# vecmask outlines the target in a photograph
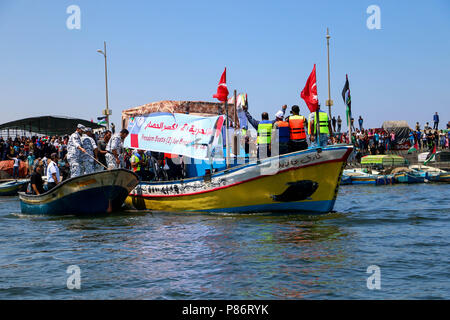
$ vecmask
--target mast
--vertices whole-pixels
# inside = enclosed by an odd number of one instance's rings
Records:
[[[329,116],[330,122],[332,117],[331,112],[331,106],[333,105],[333,101],[331,99],[330,79],[330,60],[329,43],[329,39],[332,37],[329,35],[329,31],[327,27],[327,33],[326,37],[327,41],[327,47],[328,65],[328,99],[326,102],[326,106],[328,106],[329,110]]]

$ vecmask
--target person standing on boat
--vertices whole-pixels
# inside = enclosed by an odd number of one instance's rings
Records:
[[[122,129],[119,134],[114,134],[109,141],[106,147],[107,152],[105,156],[106,157],[107,165],[108,169],[117,169],[121,167],[121,157],[123,150],[123,142],[129,133],[127,129]]]
[[[30,178],[31,192],[31,193],[35,195],[39,195],[45,192],[43,185],[42,175],[43,171],[43,166],[41,162],[39,162],[35,168]]]
[[[289,147],[290,131],[289,124],[288,122],[283,120],[284,112],[280,110],[275,114],[276,121],[273,125],[273,129],[274,131],[272,135],[274,141],[278,142],[279,153],[280,155],[285,154],[289,152]]]
[[[314,143],[314,145],[320,147],[324,147],[328,145],[328,138],[330,134],[332,131],[331,125],[328,116],[328,114],[320,109],[320,104],[319,106],[318,114],[319,116],[319,141],[320,145],[317,145],[317,142]],[[317,132],[317,126],[315,121],[316,113],[316,112],[310,114],[311,118],[311,122],[310,126],[315,135]]]
[[[269,156],[270,158],[270,153],[271,137],[273,125],[277,120],[269,120],[269,116],[267,112],[263,112],[261,116],[262,120],[260,121],[256,120],[252,117],[248,111],[248,103],[242,107],[248,120],[257,131],[258,137],[257,136],[258,154],[258,158],[261,152],[261,157]],[[282,107],[283,117],[287,108],[287,104]]]
[[[289,152],[294,152],[304,150],[308,148],[308,144],[306,140],[307,139],[305,127],[306,128],[308,127],[306,118],[300,115],[300,110],[299,106],[295,105],[291,107],[291,113],[292,115],[287,118],[289,125],[290,131]]]
[[[332,119],[332,124],[333,132],[336,132],[336,123],[337,121],[334,115]]]
[[[82,147],[81,136],[86,129],[84,125],[78,124],[76,131],[70,136],[67,148],[68,152],[67,153],[67,159],[70,165],[71,177],[77,177],[82,174],[81,169],[81,161],[82,163],[81,155],[87,151]]]
[[[82,156],[82,174],[89,174],[95,172],[95,160],[97,157],[98,148],[96,143],[93,137],[92,129],[88,127],[85,133],[82,137],[81,142],[82,140],[82,146],[86,151]]]
[[[61,180],[60,177],[60,172],[58,166],[58,158],[56,153],[52,153],[50,157],[50,161],[48,165],[47,172],[47,181],[48,191],[52,189],[57,185],[58,185]]]
[[[98,154],[97,154],[99,162],[103,164],[106,168],[107,167],[106,156],[106,152],[107,154],[106,148],[107,144],[111,138],[111,132],[110,130],[106,130],[104,134],[103,139],[98,142]],[[103,170],[103,167],[99,166],[101,168],[98,170]]]

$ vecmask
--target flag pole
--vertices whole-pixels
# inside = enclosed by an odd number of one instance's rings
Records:
[[[317,105],[315,117],[316,135],[317,146],[320,147],[320,129],[319,112],[319,106],[318,91],[317,93]],[[316,89],[317,87],[317,77],[315,74],[316,78]],[[314,68],[315,70],[316,75],[317,73],[316,68]]]
[[[320,129],[319,112],[319,108],[317,108],[316,111],[315,117],[316,135],[317,146],[319,147],[320,145]]]
[[[327,47],[328,65],[328,99],[326,102],[327,107],[328,105],[329,111],[329,116],[330,122],[332,117],[331,110],[332,105],[333,107],[333,102],[331,99],[330,79],[330,57],[329,44],[329,40],[331,36],[329,34],[329,30],[327,27],[327,33],[326,37],[327,41]]]
[[[238,130],[237,123],[238,119],[237,112],[237,90],[234,90],[234,124],[233,143],[233,152],[236,158],[237,158],[239,153],[238,138]]]
[[[226,138],[225,136],[226,142],[226,165],[228,169],[229,167],[229,159],[230,155],[229,148],[229,141],[228,126],[229,128],[228,107],[227,102],[228,98],[227,97],[225,101],[226,117]]]
[[[348,120],[347,118],[349,129],[349,144],[352,144],[352,131],[351,126],[352,128],[351,117],[351,110],[348,105],[346,100],[345,100],[346,108],[348,108],[347,116]],[[348,74],[346,74],[346,83],[348,80]],[[350,92],[350,87],[348,89]]]

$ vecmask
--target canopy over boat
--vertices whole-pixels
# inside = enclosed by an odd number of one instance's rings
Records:
[[[130,119],[137,116],[143,116],[155,113],[181,113],[206,117],[222,115],[226,114],[225,104],[221,103],[196,101],[175,101],[165,100],[151,103],[132,108],[122,111],[122,127],[127,128]],[[229,119],[230,118],[233,123],[239,124],[239,120],[235,113],[234,104],[228,104],[227,106]]]
[[[401,165],[405,164],[405,159],[402,157],[395,155],[369,155],[361,158],[361,164],[372,165],[376,164],[380,164],[384,166],[392,166]]]

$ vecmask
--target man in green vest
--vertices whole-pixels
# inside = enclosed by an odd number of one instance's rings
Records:
[[[267,112],[263,112],[261,116],[263,120],[259,121],[252,118],[252,117],[248,111],[248,105],[243,107],[243,109],[248,120],[257,131],[258,158],[263,158],[271,156],[271,148],[272,136],[271,138],[272,133],[273,125],[276,120],[269,120],[269,116]],[[287,107],[287,105],[284,105],[282,108],[283,118]]]
[[[316,141],[315,143],[314,141],[314,146],[324,147],[328,145],[328,140],[329,136],[332,132],[331,124],[329,120],[328,114],[320,109],[320,104],[319,106],[318,114],[319,116],[319,146]],[[315,136],[317,133],[317,125],[315,121],[316,116],[316,112],[315,112],[311,114],[310,115],[312,120],[311,121],[311,127]]]

